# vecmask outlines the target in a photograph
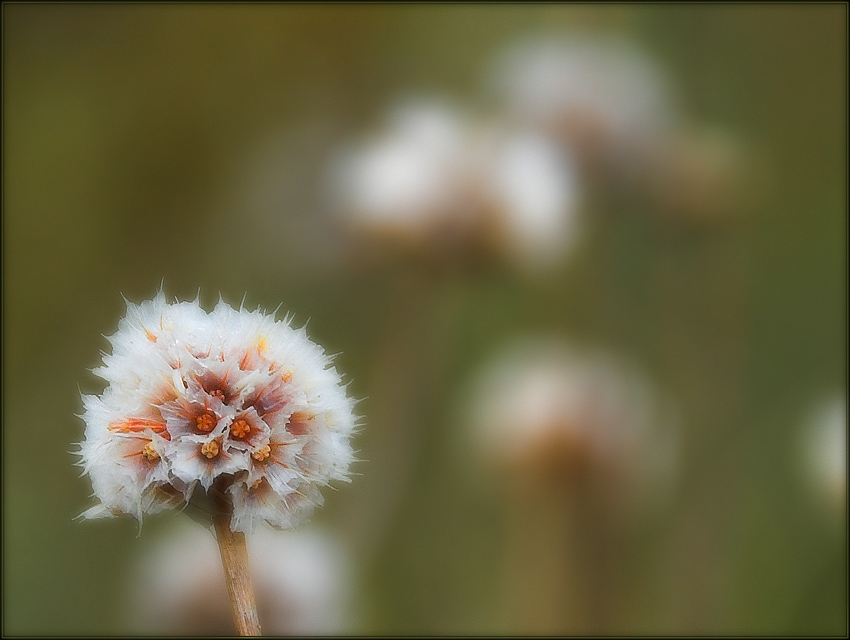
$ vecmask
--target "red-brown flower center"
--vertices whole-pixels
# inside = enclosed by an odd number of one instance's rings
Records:
[[[215,457],[219,454],[220,448],[218,442],[215,440],[205,443],[201,448],[201,453],[210,460]]]
[[[252,453],[252,457],[256,460],[262,462],[271,455],[271,450],[269,445],[267,445],[262,448]]]
[[[244,419],[241,418],[234,421],[231,426],[230,432],[233,437],[237,439],[241,439],[248,435],[251,430],[249,423]]]
[[[213,430],[217,423],[217,418],[213,413],[206,411],[195,418],[196,426],[199,431],[207,433]]]

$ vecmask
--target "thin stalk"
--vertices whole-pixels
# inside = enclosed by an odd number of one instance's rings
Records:
[[[262,636],[258,617],[253,587],[251,579],[247,547],[244,533],[231,531],[232,503],[226,491],[227,486],[217,482],[213,492],[215,499],[216,511],[213,519],[216,537],[218,543],[233,611],[235,626],[239,636]]]

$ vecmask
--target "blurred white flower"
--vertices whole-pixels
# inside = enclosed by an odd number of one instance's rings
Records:
[[[329,533],[312,529],[278,532],[260,526],[247,540],[257,604],[265,635],[334,635],[351,632],[352,566],[344,547]],[[155,544],[144,550],[131,576],[127,612],[135,631],[143,634],[234,635],[234,630],[219,552],[214,537],[203,527],[183,519],[180,525],[168,530]]]
[[[353,224],[361,226],[364,230],[407,238],[436,232],[441,226],[457,223],[466,159],[469,130],[465,117],[453,106],[437,102],[408,101],[399,105],[390,113],[387,129],[362,145],[341,152],[332,170],[333,187],[340,207],[348,213]]]
[[[803,441],[803,450],[806,476],[816,499],[830,506],[844,507],[846,498],[847,474],[847,413],[846,396],[837,396],[821,402],[813,408],[808,419],[804,424]]]
[[[490,197],[492,224],[504,247],[504,251],[518,262],[532,268],[545,267],[556,263],[573,247],[577,237],[577,185],[571,159],[564,151],[545,137],[530,131],[509,131],[494,127],[482,138],[478,152],[481,163],[482,191]]]
[[[495,60],[489,81],[499,107],[519,126],[537,130],[555,140],[572,154],[582,177],[597,176],[650,197],[660,213],[697,223],[720,222],[748,206],[761,188],[762,177],[753,171],[751,155],[735,137],[715,127],[692,126],[679,111],[674,100],[672,83],[660,65],[640,47],[619,37],[575,33],[523,41],[511,47]]]
[[[629,160],[657,135],[670,127],[677,117],[668,81],[655,61],[639,48],[620,38],[574,34],[569,36],[542,38],[522,42],[509,49],[497,59],[491,74],[491,84],[498,98],[512,116],[521,122],[541,129],[570,145],[584,163],[617,163]]]
[[[233,508],[232,528],[237,531],[251,530],[256,522],[264,520],[278,527],[293,527],[323,501],[318,489],[333,480],[345,480],[353,455],[349,440],[354,427],[353,404],[323,349],[308,339],[306,333],[259,311],[236,310],[221,301],[209,315],[195,302],[167,304],[162,293],[138,306],[128,302],[127,314],[110,340],[113,350],[93,372],[109,384],[100,396],[83,396],[85,439],[80,445],[81,466],[90,477],[99,504],[82,514],[91,518],[127,513],[141,520],[143,514],[185,505],[199,486],[206,492],[218,478],[228,478]]]
[[[639,483],[650,490],[663,489],[656,483],[668,481],[674,466],[677,446],[670,406],[644,376],[640,375],[618,357],[580,351],[556,340],[537,339],[517,344],[505,350],[476,380],[469,402],[473,442],[486,461],[504,469],[563,474],[569,477],[587,473],[614,481],[619,491],[625,484],[637,489]]]
[[[566,152],[540,134],[527,129],[505,128],[504,123],[475,121],[456,108],[436,101],[407,102],[393,110],[386,131],[362,145],[340,152],[331,170],[331,187],[338,207],[358,233],[381,237],[437,255],[449,249],[494,251],[529,267],[548,266],[560,259],[573,244],[577,193],[572,163]]]

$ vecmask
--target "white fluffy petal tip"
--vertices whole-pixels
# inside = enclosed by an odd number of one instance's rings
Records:
[[[98,504],[84,513],[83,518],[126,513],[136,517],[186,505],[195,490],[207,490],[221,477],[228,479],[233,506],[232,528],[248,532],[261,520],[281,529],[297,525],[322,501],[319,489],[334,480],[346,480],[353,455],[350,439],[356,423],[353,400],[346,395],[345,387],[329,356],[302,331],[259,311],[236,310],[222,301],[208,314],[196,302],[167,303],[161,291],[154,299],[129,307],[115,334],[109,337],[112,349],[95,373],[108,383],[101,396],[84,396],[85,438],[80,444],[80,463],[90,477]]]

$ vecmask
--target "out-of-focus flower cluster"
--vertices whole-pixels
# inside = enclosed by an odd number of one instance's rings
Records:
[[[116,333],[109,338],[113,349],[94,372],[109,384],[101,396],[84,396],[85,439],[80,445],[81,466],[90,477],[98,504],[83,515],[92,518],[124,513],[138,517],[187,504],[199,487],[208,492],[218,479],[224,479],[233,504],[232,529],[242,532],[263,521],[279,527],[293,527],[323,501],[319,489],[334,479],[345,480],[353,455],[349,440],[354,427],[353,404],[323,349],[308,339],[306,333],[259,311],[236,310],[221,301],[209,315],[195,302],[167,304],[161,291],[154,299],[137,306],[130,303]]]
[[[503,351],[479,375],[472,388],[469,402],[473,441],[485,462],[505,477],[542,473],[542,479],[574,478],[578,475],[600,479],[599,487],[613,491],[605,498],[618,497],[622,503],[635,499],[640,491],[661,495],[659,482],[668,482],[674,469],[677,445],[673,408],[654,386],[619,357],[575,348],[559,340],[539,339],[514,344]]]
[[[673,84],[660,64],[643,49],[620,37],[573,34],[568,37],[552,37],[523,42],[506,51],[495,64],[490,79],[494,94],[510,120],[546,133],[561,146],[571,150],[583,177],[647,198],[660,214],[702,223],[722,220],[745,205],[744,181],[748,171],[746,154],[740,141],[720,128],[692,123],[678,105]]]
[[[356,234],[379,237],[430,255],[493,253],[535,270],[559,264],[581,237],[579,213],[588,184],[598,183],[648,198],[655,209],[679,218],[706,221],[721,219],[740,205],[744,162],[740,143],[721,130],[694,126],[681,114],[664,70],[640,48],[619,38],[575,35],[522,42],[498,55],[487,77],[494,108],[487,116],[464,111],[447,100],[411,99],[394,105],[379,132],[339,151],[332,165],[330,183],[335,208],[343,213]]]
[[[556,260],[574,239],[573,217],[577,199],[571,156],[532,128],[508,129],[496,123],[478,122],[448,102],[430,101],[400,103],[391,113],[386,131],[339,154],[333,176],[337,207],[348,213],[350,222],[358,232],[400,242],[420,252],[444,254],[448,251],[497,251],[530,266],[546,265]]]
[[[568,37],[542,39],[521,43],[506,51],[497,61],[492,72],[491,82],[498,99],[512,119],[545,132],[560,142],[573,148],[585,169],[612,169],[629,170],[658,138],[667,134],[679,118],[668,79],[656,62],[637,46],[618,38],[575,35]]]
[[[832,510],[839,511],[845,507],[847,482],[847,414],[846,397],[834,396],[814,406],[804,424],[802,443],[804,470],[810,490],[817,500]]]
[[[255,594],[264,632],[270,635],[335,635],[351,631],[351,563],[343,546],[331,534],[309,528],[278,533],[263,527],[247,537]],[[184,520],[170,529],[142,553],[130,579],[128,615],[135,632],[147,634],[214,635],[231,635],[235,633],[219,552],[214,539],[205,528]]]

